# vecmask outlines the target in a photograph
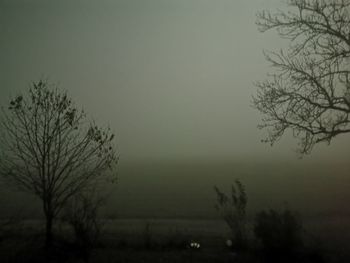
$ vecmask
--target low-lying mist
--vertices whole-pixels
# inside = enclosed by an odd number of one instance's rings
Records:
[[[246,187],[248,198],[248,214],[252,215],[258,210],[271,208],[278,209],[286,206],[300,213],[302,217],[335,216],[346,216],[350,214],[350,209],[347,204],[350,200],[350,191],[349,193],[350,178],[345,164],[313,164],[302,162],[267,162],[250,160],[233,162],[225,161],[156,161],[120,162],[118,172],[118,181],[111,189],[105,190],[109,197],[102,216],[108,218],[167,218],[210,219],[219,217],[214,207],[216,197],[212,187],[216,185],[228,193],[231,185],[235,179],[240,179]],[[41,217],[41,208],[35,197],[15,191],[8,187],[2,192],[0,201],[4,216],[20,211],[22,216],[29,218]]]

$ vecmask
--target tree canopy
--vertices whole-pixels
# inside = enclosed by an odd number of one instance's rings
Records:
[[[257,14],[257,24],[261,32],[276,29],[279,36],[290,41],[289,47],[283,50],[265,53],[266,58],[275,70],[270,74],[266,80],[257,83],[258,91],[253,99],[254,105],[264,116],[260,128],[267,128],[268,136],[264,141],[272,144],[280,139],[287,130],[291,130],[294,136],[299,139],[299,150],[303,155],[311,152],[315,144],[322,142],[330,143],[332,139],[338,135],[350,132],[350,74],[350,0],[288,0],[289,11],[281,11],[274,13],[263,11]]]
[[[2,109],[2,118],[0,124],[1,137],[0,160],[0,173],[7,182],[11,183],[20,189],[37,195],[42,201],[47,225],[47,243],[51,243],[51,231],[52,223],[68,200],[77,193],[103,179],[115,179],[115,166],[118,159],[114,144],[114,135],[109,128],[100,128],[94,122],[89,120],[83,110],[79,110],[68,96],[66,92],[62,92],[46,82],[40,81],[31,86],[26,94],[17,96],[11,100],[7,108]]]

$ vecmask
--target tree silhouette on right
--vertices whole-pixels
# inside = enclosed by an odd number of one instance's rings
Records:
[[[289,40],[289,48],[275,52],[265,52],[266,59],[274,67],[274,72],[268,75],[267,79],[256,83],[258,89],[257,93],[253,98],[253,105],[263,114],[262,123],[258,127],[268,129],[268,135],[263,141],[273,144],[281,138],[286,131],[292,131],[293,136],[299,139],[299,150],[301,154],[307,154],[311,152],[315,144],[322,142],[330,143],[332,139],[338,135],[350,132],[350,0],[289,0],[287,11],[278,11],[274,13],[267,11],[262,11],[257,14],[257,26],[261,32],[275,29],[280,37]]]

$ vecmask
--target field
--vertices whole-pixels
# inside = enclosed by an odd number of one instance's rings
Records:
[[[257,262],[256,252],[252,250],[243,255],[237,255],[225,246],[225,242],[230,236],[229,229],[219,216],[214,207],[215,199],[214,184],[227,192],[233,180],[239,177],[246,187],[248,196],[248,216],[251,224],[256,212],[265,209],[278,209],[287,207],[299,214],[304,226],[304,235],[306,244],[315,255],[323,255],[327,262],[350,262],[350,212],[348,204],[350,200],[348,168],[345,164],[319,165],[300,163],[250,163],[244,162],[228,163],[183,163],[165,162],[161,163],[141,162],[136,164],[121,163],[119,170],[119,181],[114,190],[106,190],[109,196],[108,202],[101,212],[103,229],[98,246],[92,251],[90,262]],[[0,247],[2,262],[40,262],[37,256],[42,253],[43,235],[43,227],[40,204],[35,197],[4,188],[1,194],[2,219],[18,213],[21,220],[10,236],[1,240]],[[64,255],[64,260],[70,262],[79,262],[79,256],[67,256],[70,247],[61,243],[55,256]],[[57,237],[72,239],[65,225],[56,224]],[[200,243],[201,248],[196,251],[187,247],[191,241]],[[251,246],[259,245],[252,239]],[[318,262],[316,258],[305,262]]]
[[[103,231],[97,246],[92,252],[89,262],[212,262],[260,262],[252,250],[240,256],[226,246],[226,241],[230,236],[230,230],[222,220],[148,219],[116,219],[103,221]],[[317,262],[317,257],[321,255],[325,262],[346,262],[350,257],[350,222],[349,218],[319,218],[304,221],[306,246],[310,249],[311,258],[302,262]],[[0,243],[1,262],[39,262],[43,259],[42,251],[43,235],[42,222],[38,220],[27,221],[19,223],[18,228],[13,231],[11,236]],[[52,262],[82,262],[80,257],[71,247],[61,243],[53,255]],[[58,225],[55,230],[59,240],[64,236],[69,239],[70,232],[66,225]],[[200,249],[192,249],[188,246],[192,241],[200,244]],[[289,262],[300,262],[298,261],[285,261]]]

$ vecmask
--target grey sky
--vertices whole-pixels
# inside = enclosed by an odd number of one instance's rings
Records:
[[[261,117],[251,106],[251,97],[255,92],[254,81],[263,79],[269,69],[262,53],[263,49],[281,49],[284,43],[273,33],[260,34],[255,25],[255,13],[259,10],[280,7],[281,0],[184,0],[64,1],[20,1],[0,0],[0,101],[3,106],[8,97],[27,87],[29,83],[47,76],[51,82],[59,83],[62,89],[67,89],[74,100],[101,123],[108,123],[116,131],[122,158],[126,160],[152,158],[191,158],[230,159],[251,157],[256,158],[282,158],[297,159],[293,151],[297,143],[287,136],[273,148],[259,142],[265,133],[256,129]],[[307,160],[348,160],[349,139],[346,135],[335,140],[330,147],[320,146]]]

